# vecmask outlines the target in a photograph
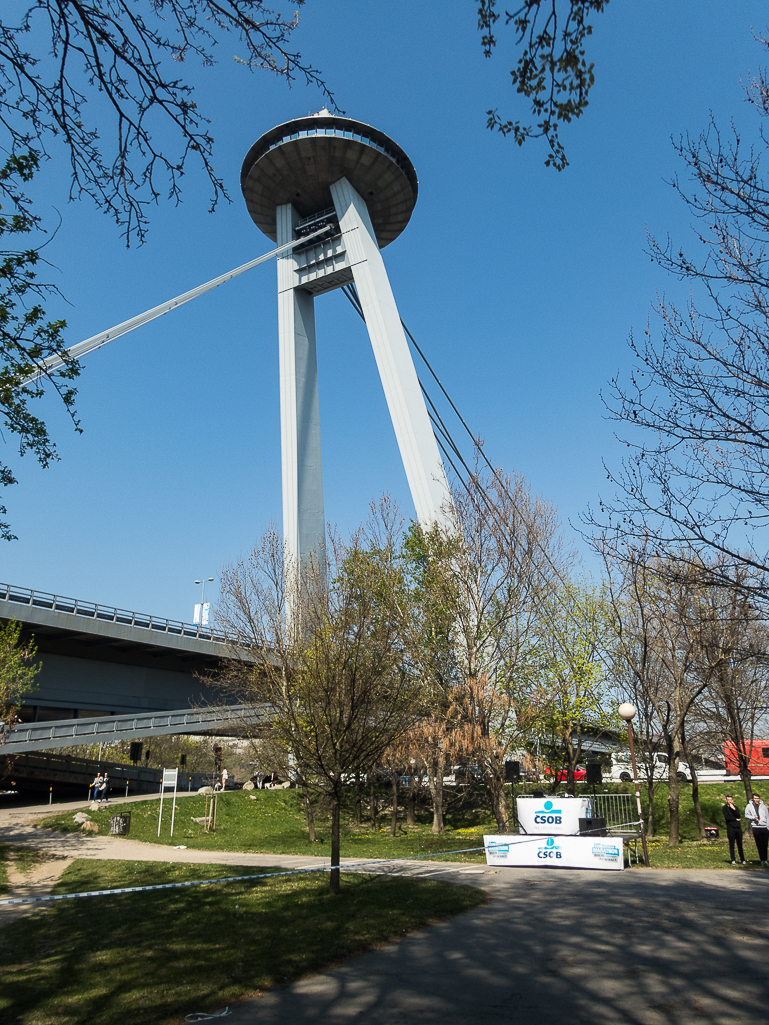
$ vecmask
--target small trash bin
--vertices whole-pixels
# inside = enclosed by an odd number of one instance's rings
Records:
[[[705,826],[705,837],[708,839],[717,839],[719,836],[719,827],[715,826]]]
[[[131,816],[130,812],[125,814],[111,816],[110,821],[110,835],[126,835],[130,832]]]

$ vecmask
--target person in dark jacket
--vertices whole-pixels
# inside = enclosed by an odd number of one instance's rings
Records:
[[[723,807],[723,812],[726,825],[732,865],[736,865],[735,854],[735,845],[736,843],[739,858],[743,865],[747,864],[744,855],[742,840],[742,828],[740,810],[734,805],[733,795],[726,795],[726,803]]]

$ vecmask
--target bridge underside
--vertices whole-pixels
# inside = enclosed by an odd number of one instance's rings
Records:
[[[16,619],[22,626],[22,639],[33,639],[41,666],[35,687],[19,711],[23,723],[39,723],[160,712],[174,713],[199,707],[219,705],[228,700],[208,681],[223,661],[234,656],[224,637],[206,629],[0,584],[0,620]]]
[[[263,705],[234,705],[194,710],[187,708],[162,712],[81,718],[19,725],[6,735],[0,749],[0,755],[6,756],[78,745],[115,742],[171,734],[188,734],[225,733],[230,736],[250,734],[270,723],[270,709]]]

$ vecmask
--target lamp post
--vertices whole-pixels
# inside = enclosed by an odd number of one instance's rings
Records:
[[[214,578],[205,578],[201,580],[197,579],[193,582],[197,585],[202,585],[200,612],[199,621],[197,625],[199,630],[202,625],[204,603],[205,587],[207,582],[213,582]]]
[[[645,867],[650,867],[646,836],[643,818],[640,791],[634,746],[633,733],[631,722],[636,714],[636,708],[631,703],[625,702],[618,707],[618,714],[627,724],[628,736],[635,787],[637,806],[638,819],[640,827]]]

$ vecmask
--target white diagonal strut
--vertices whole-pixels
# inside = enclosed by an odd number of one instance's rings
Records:
[[[450,528],[452,501],[445,471],[396,304],[365,201],[344,177],[331,186],[331,193],[339,221],[346,253],[358,293],[419,523],[427,529],[436,522]]]
[[[72,346],[67,351],[67,356],[76,359],[140,327],[251,269],[256,266],[330,230],[331,226],[327,225],[312,233],[279,246],[275,249],[160,305]],[[41,361],[39,369],[21,383],[25,384],[33,382],[64,365],[64,361],[61,356],[56,355]]]

